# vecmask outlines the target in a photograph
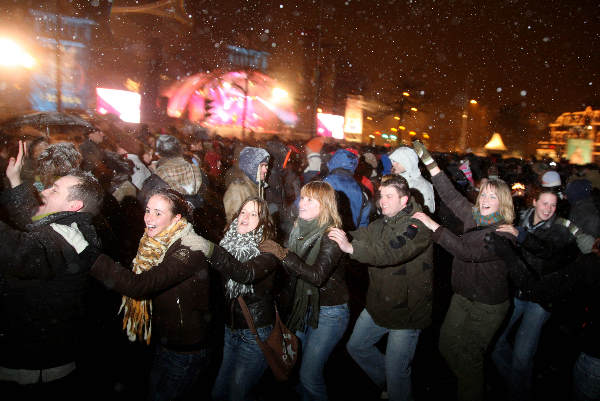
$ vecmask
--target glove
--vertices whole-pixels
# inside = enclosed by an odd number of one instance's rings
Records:
[[[274,241],[270,240],[265,240],[260,244],[258,248],[261,252],[266,253],[270,253],[276,256],[280,260],[284,260],[287,255],[288,249],[284,248],[280,245]]]
[[[83,235],[79,230],[77,225],[74,221],[70,226],[53,223],[50,224],[53,230],[63,237],[75,250],[77,254],[80,254],[89,244],[85,239]]]
[[[430,154],[426,148],[424,144],[417,140],[413,141],[413,149],[429,171],[433,170],[435,168],[439,166],[437,164]]]

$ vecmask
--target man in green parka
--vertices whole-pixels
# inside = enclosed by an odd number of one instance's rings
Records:
[[[432,304],[433,252],[430,230],[419,221],[410,217],[416,212],[422,211],[421,207],[410,195],[410,190],[405,178],[394,174],[381,183],[379,190],[382,216],[367,226],[351,232],[352,242],[348,241],[344,231],[337,229],[330,230],[329,237],[338,243],[341,250],[349,254],[351,258],[369,265],[370,284],[368,289],[366,307],[358,318],[347,347],[349,353],[377,386],[387,392],[390,400],[409,400],[411,393],[411,365],[420,332],[431,323]],[[374,345],[387,333],[389,334],[385,355]]]

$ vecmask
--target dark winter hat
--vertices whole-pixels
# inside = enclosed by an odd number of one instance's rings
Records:
[[[163,134],[158,136],[156,143],[156,152],[162,157],[174,157],[178,156],[182,154],[182,150],[181,145],[178,139],[173,136]]]
[[[269,153],[265,149],[252,147],[244,147],[240,153],[239,157],[238,166],[253,182],[257,182],[257,174],[258,168],[260,164],[268,162],[269,157]]]
[[[566,188],[565,193],[570,204],[573,204],[577,202],[590,196],[592,192],[592,186],[590,181],[584,179],[580,180],[576,180],[569,183]]]

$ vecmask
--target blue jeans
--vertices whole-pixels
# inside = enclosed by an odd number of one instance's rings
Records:
[[[233,401],[254,400],[251,391],[261,378],[268,365],[261,349],[257,343],[255,337],[249,329],[239,329],[233,330],[226,325],[224,335],[224,342],[223,359],[212,392],[212,400],[229,400]],[[257,328],[257,332],[261,341],[266,341],[272,329],[272,325]]]
[[[182,353],[171,351],[157,344],[149,380],[149,389],[148,400],[155,401],[163,401],[174,400],[184,396],[191,388],[199,376],[208,371],[210,361],[209,350],[205,349],[195,353]]]
[[[591,356],[582,352],[579,356],[573,368],[573,399],[576,401],[587,401],[600,400],[600,359]]]
[[[531,398],[532,380],[532,374],[535,354],[537,350],[542,327],[552,314],[535,302],[525,301],[514,298],[514,309],[508,325],[499,338],[492,354],[492,358],[500,374],[507,380],[509,395],[510,400],[527,400]],[[522,318],[517,330],[513,347],[509,342],[507,338],[513,326]]]
[[[346,347],[349,353],[374,383],[383,390],[387,386],[387,390],[390,400],[408,400],[411,394],[411,364],[416,348],[421,330],[413,329],[392,330],[377,325],[365,308],[358,318]],[[374,345],[388,332],[388,339],[385,355]]]
[[[331,306],[321,306],[319,316],[318,326],[316,329],[311,327],[307,324],[304,331],[297,331],[296,334],[302,345],[302,355],[300,369],[300,393],[303,401],[310,400],[328,400],[327,391],[323,373],[325,364],[333,350],[344,334],[348,324],[350,315],[347,304]]]

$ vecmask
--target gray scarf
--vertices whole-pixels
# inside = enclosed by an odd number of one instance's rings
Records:
[[[226,250],[239,261],[243,263],[259,255],[260,253],[258,246],[262,238],[263,230],[262,226],[250,232],[243,234],[239,234],[237,230],[237,217],[232,222],[224,237],[218,244]],[[229,278],[225,286],[226,295],[231,299],[235,299],[239,296],[254,292],[254,287],[250,284],[245,284],[239,283]]]

